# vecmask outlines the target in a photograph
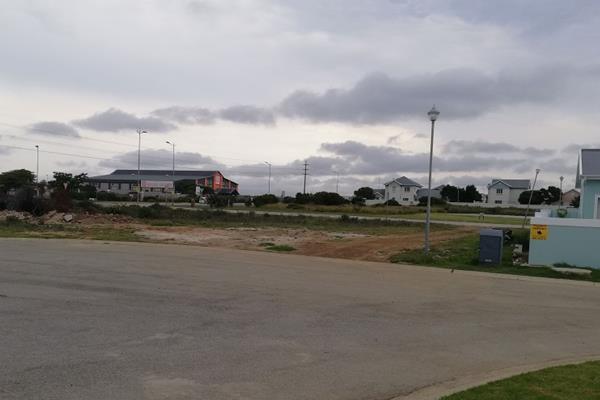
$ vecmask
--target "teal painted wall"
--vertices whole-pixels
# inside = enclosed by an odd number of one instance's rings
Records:
[[[594,218],[594,214],[595,200],[596,195],[600,194],[600,180],[585,180],[583,186],[583,196],[581,199],[580,206],[582,214],[581,218]]]
[[[548,236],[547,240],[530,240],[529,264],[534,265],[547,265],[551,266],[556,263],[564,262],[575,266],[584,267],[590,267],[600,269],[600,254],[597,249],[600,243],[600,228],[596,227],[579,227],[557,226],[548,225]]]

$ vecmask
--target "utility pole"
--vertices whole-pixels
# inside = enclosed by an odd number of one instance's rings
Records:
[[[303,188],[303,194],[306,194],[306,183],[308,171],[308,167],[309,165],[307,161],[305,161],[304,165],[304,169],[303,173],[304,177]]]
[[[36,151],[36,175],[35,179],[36,183],[36,195],[38,198],[40,194],[39,183],[39,145],[35,145]]]
[[[529,210],[531,205],[532,199],[536,184],[538,176],[541,170],[538,168],[536,171],[532,189],[531,190],[527,208],[526,211],[522,224],[522,228],[525,228],[525,226],[527,219]]]
[[[271,170],[272,164],[269,162],[266,161],[264,162],[267,166],[268,164],[268,194],[271,194]]]
[[[339,194],[339,173],[338,171],[334,171],[336,172],[336,193]]]
[[[560,196],[559,205],[562,206],[563,206],[563,184],[564,176],[560,176]]]
[[[141,180],[140,176],[141,158],[141,136],[143,133],[147,133],[147,131],[141,129],[137,129],[136,131],[138,135],[138,150],[137,167],[138,189],[137,202],[139,203],[141,200]]]
[[[172,175],[173,185],[171,197],[173,207],[175,204],[175,176],[175,143],[170,141],[166,141],[166,143],[172,146]]]

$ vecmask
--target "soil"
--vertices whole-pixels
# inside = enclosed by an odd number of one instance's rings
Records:
[[[401,251],[421,248],[423,244],[423,231],[419,229],[414,231],[387,235],[372,235],[344,232],[334,232],[303,229],[265,228],[210,228],[190,226],[149,226],[127,216],[107,214],[69,214],[52,212],[40,217],[34,217],[27,213],[19,213],[4,210],[0,214],[0,222],[8,217],[39,224],[76,224],[85,227],[102,227],[118,229],[134,229],[136,234],[142,241],[174,243],[251,250],[268,250],[269,246],[280,245],[292,246],[294,254],[374,261],[388,261],[391,256]],[[478,229],[471,227],[458,227],[448,230],[432,231],[431,244],[458,238],[474,233]]]
[[[252,250],[259,250],[272,245],[288,245],[296,249],[292,253],[306,255],[374,261],[388,261],[391,256],[403,250],[417,249],[423,246],[423,232],[388,235],[369,235],[339,232],[327,232],[302,229],[254,228],[239,228],[217,229],[194,227],[148,227],[135,232],[138,236],[146,240],[219,247]],[[436,232],[432,232],[431,239],[432,244],[461,237],[475,232],[474,228],[466,227]]]

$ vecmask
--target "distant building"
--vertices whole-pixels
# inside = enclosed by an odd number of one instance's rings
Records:
[[[375,189],[373,190],[374,194],[376,200],[383,200],[385,197],[385,189]]]
[[[524,179],[493,179],[491,184],[488,185],[488,190],[487,203],[492,204],[519,204],[519,196],[524,192],[530,189],[530,180]]]
[[[562,193],[562,204],[560,204],[560,200],[554,204],[560,205],[569,206],[570,206],[573,200],[580,196],[580,192],[574,188]]]
[[[417,198],[417,202],[418,201],[422,198],[426,198],[428,195],[428,189],[426,188],[422,188],[417,190],[416,194]],[[431,198],[440,199],[442,199],[441,190],[440,188],[432,188],[431,191]]]
[[[152,196],[161,197],[171,192],[175,182],[186,180],[187,181],[192,181],[199,187],[212,189],[216,194],[237,194],[238,190],[238,184],[224,177],[220,171],[175,170],[174,173],[170,170],[140,170],[140,176],[136,170],[130,170],[118,169],[107,175],[95,176],[89,178],[90,183],[94,185],[98,192],[110,192],[121,195],[133,194],[137,193],[139,180],[141,181],[143,192],[147,196]]]
[[[385,183],[385,202],[393,199],[402,205],[413,205],[418,203],[417,190],[422,188],[422,185],[404,176]]]

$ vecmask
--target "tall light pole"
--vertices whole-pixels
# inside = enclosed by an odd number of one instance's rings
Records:
[[[430,230],[431,208],[431,191],[432,169],[433,154],[434,132],[435,122],[440,113],[437,109],[433,106],[431,110],[427,114],[431,122],[431,134],[430,147],[429,168],[428,183],[427,206],[426,222],[425,231],[425,243],[424,248],[425,254],[429,254],[430,248],[429,238]]]
[[[35,180],[36,182],[36,196],[39,197],[40,190],[39,189],[39,145],[35,145],[36,151],[36,176]]]
[[[538,168],[535,175],[533,186],[531,190],[527,208],[526,211],[522,224],[522,228],[524,228],[526,223],[528,214],[532,200],[533,195],[535,188],[538,176],[541,170]]]
[[[336,174],[336,193],[339,194],[339,171],[334,171]]]
[[[270,162],[264,161],[265,164],[268,165],[268,194],[271,194],[271,171],[272,165]]]
[[[170,141],[166,141],[166,143],[172,146],[172,175],[173,185],[171,197],[173,207],[174,205],[174,201],[175,195],[174,197],[175,191],[175,143]]]
[[[137,202],[140,202],[141,198],[141,179],[140,175],[141,159],[141,135],[145,133],[147,133],[147,131],[140,129],[135,130],[138,134],[138,151],[137,166],[138,188]]]
[[[563,184],[564,176],[560,176],[560,198],[559,205],[562,206],[563,206]]]

